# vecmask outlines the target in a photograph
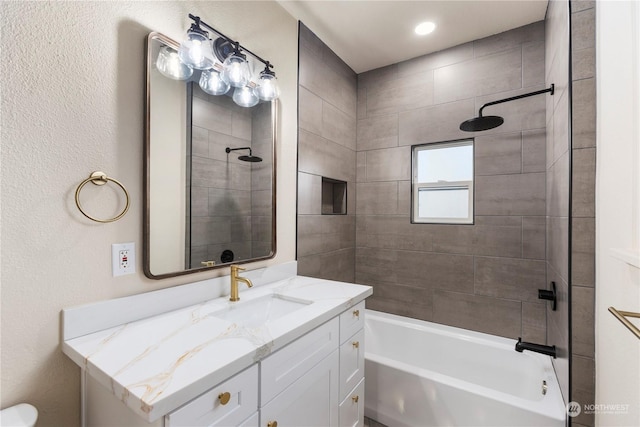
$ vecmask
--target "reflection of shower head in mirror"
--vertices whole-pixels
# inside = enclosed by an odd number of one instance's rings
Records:
[[[251,154],[248,156],[239,156],[238,159],[242,161],[251,162],[261,162],[262,160],[262,158],[256,156],[252,156]]]
[[[250,147],[246,147],[234,148],[226,147],[225,150],[226,153],[230,153],[231,151],[244,150],[249,150],[249,155],[247,156],[248,155],[239,156],[238,159],[242,161],[251,162],[262,162],[263,159],[257,156],[252,156],[252,151]]]

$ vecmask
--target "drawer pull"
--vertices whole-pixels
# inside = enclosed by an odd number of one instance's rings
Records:
[[[357,394],[356,396],[352,396],[352,399],[353,403],[358,403],[359,399],[359,397]]]
[[[359,348],[359,341],[354,341],[353,343],[352,341],[352,346],[355,348]]]
[[[353,316],[356,317],[360,318],[359,317],[359,310],[354,310],[353,312]]]
[[[219,393],[218,398],[219,400],[222,405],[226,405],[230,400],[231,395],[229,392]]]
[[[267,427],[277,427],[278,425],[277,421],[271,421],[267,423]]]

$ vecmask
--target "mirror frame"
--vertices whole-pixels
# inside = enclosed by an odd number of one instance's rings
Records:
[[[150,77],[154,64],[150,52],[152,41],[158,40],[178,51],[179,43],[168,37],[158,32],[151,32],[145,40],[145,143],[143,184],[144,188],[143,209],[144,214],[143,223],[143,268],[145,276],[151,279],[162,279],[214,270],[227,267],[233,264],[242,264],[275,258],[277,251],[276,226],[276,174],[277,164],[276,153],[278,112],[278,99],[271,101],[272,142],[271,147],[272,153],[272,193],[271,197],[272,207],[271,251],[267,256],[243,259],[209,267],[201,267],[160,274],[153,274],[150,270],[151,260],[150,207],[151,182],[150,178],[151,168],[151,98]]]

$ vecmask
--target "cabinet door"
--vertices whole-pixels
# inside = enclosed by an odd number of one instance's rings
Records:
[[[365,389],[364,384],[365,380],[363,377],[359,383],[347,396],[340,405],[339,418],[340,416],[340,427],[363,427],[364,423],[364,395]]]
[[[322,360],[338,348],[339,320],[334,318],[303,336],[261,361],[261,391],[260,398],[261,406],[265,406],[268,402],[300,378]]]
[[[340,346],[340,400],[343,400],[347,395],[360,381],[364,376],[364,337],[365,339],[364,329],[360,329],[360,331],[355,334]]]
[[[261,427],[272,427],[276,425],[280,427],[337,427],[339,420],[338,411],[339,403],[338,396],[339,366],[339,358],[338,349],[329,355],[277,396],[261,410]]]

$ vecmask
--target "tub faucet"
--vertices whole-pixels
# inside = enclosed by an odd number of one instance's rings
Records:
[[[239,300],[238,282],[242,282],[246,284],[250,289],[253,285],[252,282],[248,278],[240,277],[239,272],[247,269],[241,267],[237,265],[232,265],[231,268],[230,278],[231,282],[230,301],[234,302]]]
[[[527,350],[551,356],[555,359],[556,357],[556,345],[550,346],[544,345],[526,342],[522,341],[521,337],[519,337],[514,349],[518,352],[523,352],[523,350]]]

